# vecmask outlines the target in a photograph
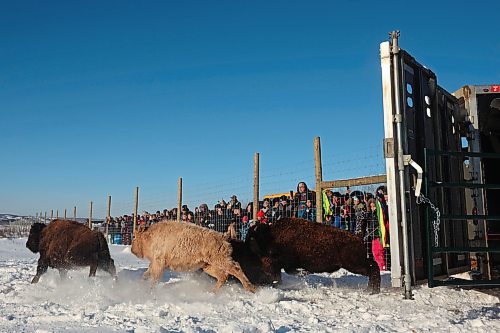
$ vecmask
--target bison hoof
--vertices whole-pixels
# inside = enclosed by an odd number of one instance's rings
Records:
[[[367,288],[366,290],[365,288],[365,292],[371,295],[378,294],[380,293],[380,289]]]
[[[39,278],[40,277],[36,276],[32,279],[31,283],[34,284],[39,282]]]

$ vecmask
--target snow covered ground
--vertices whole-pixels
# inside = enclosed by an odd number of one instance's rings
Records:
[[[214,283],[209,277],[195,273],[185,274],[166,272],[160,285],[153,290],[140,278],[148,263],[131,255],[129,247],[111,245],[111,251],[117,267],[119,279],[116,283],[102,271],[92,280],[87,278],[88,268],[70,272],[70,279],[63,281],[55,270],[50,269],[36,285],[29,284],[35,273],[38,256],[25,249],[25,239],[0,239],[0,332],[236,332],[440,332],[500,332],[500,314],[498,293],[492,295],[479,291],[441,287],[430,289],[425,286],[416,287],[414,301],[404,300],[400,291],[390,288],[390,275],[382,275],[382,292],[378,295],[370,295],[363,292],[368,279],[342,271],[331,274],[315,274],[304,277],[284,275],[284,283],[278,288],[260,288],[256,294],[247,293],[237,282],[230,282],[216,294],[210,293]]]

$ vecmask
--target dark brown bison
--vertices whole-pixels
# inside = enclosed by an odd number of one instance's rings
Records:
[[[264,258],[262,259],[251,250],[247,243],[243,241],[231,238],[230,243],[233,249],[232,256],[233,260],[239,263],[241,268],[252,284],[259,285],[268,285],[276,282],[280,280],[280,270],[276,271],[273,271],[272,262]]]
[[[262,224],[251,227],[247,235],[246,242],[251,249],[263,259],[271,261],[272,265],[263,265],[268,274],[274,274],[282,268],[288,273],[293,273],[296,269],[301,268],[309,272],[333,272],[343,268],[353,273],[364,275],[369,278],[368,287],[372,293],[380,293],[380,272],[377,264],[374,260],[366,258],[366,248],[362,239],[343,230],[334,227],[312,222],[302,219],[284,218],[270,225]]]
[[[113,259],[111,258],[106,240],[101,232],[90,230],[87,226],[73,221],[59,220],[54,220],[48,225],[37,223],[32,225],[26,247],[34,253],[40,252],[40,257],[38,261],[37,272],[31,283],[37,283],[43,273],[44,274],[49,266],[58,269],[61,277],[66,277],[67,270],[75,266],[90,266],[90,271],[89,276],[95,276],[97,268],[107,271],[116,279],[116,270]]]

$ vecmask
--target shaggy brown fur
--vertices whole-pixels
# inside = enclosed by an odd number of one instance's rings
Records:
[[[280,277],[280,270],[276,271],[272,271],[271,262],[265,260],[261,261],[260,257],[253,253],[247,244],[243,241],[231,238],[230,243],[233,249],[232,258],[239,263],[245,275],[247,276],[251,283],[258,285],[267,285],[279,281]]]
[[[38,263],[36,276],[33,278],[32,283],[37,283],[41,275],[45,273],[48,267],[57,268],[62,278],[67,275],[67,270],[75,266],[90,266],[90,271],[89,276],[95,276],[97,268],[103,269],[116,278],[116,269],[113,260],[110,255],[107,243],[102,233],[90,230],[87,226],[73,221],[55,220],[48,225],[37,223],[32,225],[26,247],[34,253],[40,252],[40,257]]]
[[[380,293],[380,272],[378,266],[374,260],[366,258],[366,248],[361,238],[343,230],[333,227],[300,219],[284,218],[270,225],[257,225],[250,228],[246,241],[251,249],[262,258],[272,261],[273,271],[283,268],[288,273],[293,273],[296,269],[301,268],[309,272],[333,272],[341,268],[345,269],[353,273],[364,275],[369,278],[368,287],[374,293]]]
[[[214,289],[218,290],[225,282],[230,274],[235,276],[247,291],[255,292],[255,288],[244,274],[239,264],[231,258],[233,249],[225,236],[220,233],[188,223],[180,223],[173,221],[163,221],[152,226],[145,231],[135,233],[131,249],[132,253],[141,258],[145,258],[150,261],[149,268],[144,274],[145,278],[152,277],[152,284],[157,283],[166,268],[176,271],[193,271],[201,269],[218,280]]]

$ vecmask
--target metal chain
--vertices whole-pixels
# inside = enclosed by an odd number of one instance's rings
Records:
[[[434,211],[435,217],[435,218],[432,222],[432,223],[434,234],[435,247],[439,246],[439,242],[440,220],[440,213],[439,208],[438,208],[427,198],[421,193],[420,194],[418,198],[417,196],[416,202],[418,205],[425,204],[429,204],[430,208]]]

